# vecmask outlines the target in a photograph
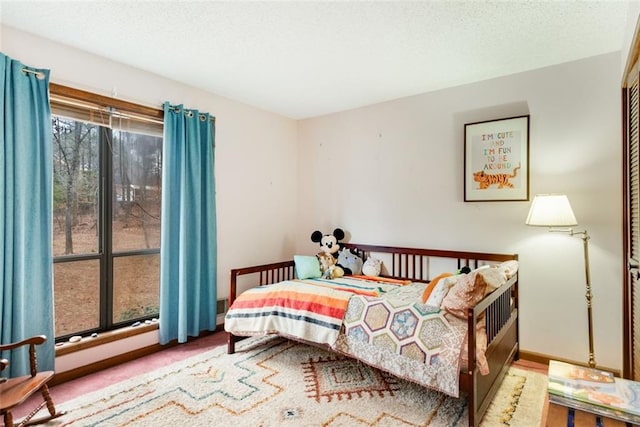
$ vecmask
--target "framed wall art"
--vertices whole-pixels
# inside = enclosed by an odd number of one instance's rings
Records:
[[[529,115],[516,117],[466,124],[465,125],[464,160],[464,202],[485,201],[529,201]]]

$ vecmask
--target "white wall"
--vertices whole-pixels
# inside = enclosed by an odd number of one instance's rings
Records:
[[[521,350],[578,361],[587,361],[588,349],[582,240],[523,225],[529,208],[529,202],[463,202],[463,152],[465,123],[530,114],[530,193],[567,193],[579,222],[592,235],[590,248],[594,303],[596,358],[598,364],[619,370],[622,366],[621,315],[622,265],[621,210],[622,202],[621,159],[620,54],[615,53],[455,88],[415,96],[299,122],[299,182],[298,251],[314,253],[317,248],[308,237],[315,228],[329,233],[337,225],[348,231],[352,242],[450,249],[518,253],[520,257]]]
[[[51,82],[58,83],[159,108],[166,101],[209,112],[216,116],[216,173],[218,241],[218,298],[226,297],[228,293],[229,272],[231,268],[285,259],[292,256],[295,240],[296,200],[297,128],[294,120],[264,111],[133,68],[4,26],[0,28],[0,47],[3,53],[30,66],[51,69]],[[132,340],[131,347],[102,346],[100,355],[104,358],[150,344],[147,339]],[[58,371],[70,369],[83,363],[82,355],[74,352],[72,365],[55,366]]]
[[[285,259],[295,252],[315,253],[317,246],[308,239],[313,230],[329,231],[339,225],[349,232],[352,242],[519,253],[521,264],[521,349],[579,361],[586,360],[587,344],[581,240],[524,226],[528,202],[463,203],[463,131],[465,123],[525,114],[531,114],[531,193],[559,192],[568,194],[581,226],[591,233],[591,265],[594,299],[596,358],[600,365],[621,369],[622,296],[620,73],[621,54],[611,54],[456,88],[416,96],[322,117],[297,122],[6,27],[1,28],[0,47],[4,53],[29,65],[52,69],[52,81],[110,96],[118,95],[146,105],[159,106],[166,100],[210,112],[217,117],[216,162],[219,261],[218,282],[219,296],[226,296],[229,268]]]

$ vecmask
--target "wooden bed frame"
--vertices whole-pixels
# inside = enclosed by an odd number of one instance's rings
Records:
[[[468,404],[469,426],[478,426],[483,416],[496,393],[512,361],[519,359],[518,300],[518,282],[516,274],[509,282],[487,296],[473,308],[468,310],[468,369],[460,373],[460,391],[466,393]],[[350,248],[364,259],[370,256],[382,259],[387,271],[383,271],[385,276],[401,279],[425,282],[446,270],[434,266],[442,262],[451,262],[457,270],[467,265],[471,270],[487,263],[493,263],[519,259],[516,254],[494,254],[474,252],[408,248],[348,243],[341,243],[342,247]],[[230,306],[236,298],[239,281],[245,286],[261,286],[295,278],[294,261],[281,262],[231,270],[229,304]],[[486,355],[491,373],[484,376],[480,374],[475,362],[476,330],[475,326],[482,314],[486,316],[487,344]],[[236,341],[245,338],[228,334],[228,354],[234,353]]]

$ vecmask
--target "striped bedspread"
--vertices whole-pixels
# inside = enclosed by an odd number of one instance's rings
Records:
[[[321,344],[333,345],[337,339],[348,303],[352,295],[377,296],[395,287],[388,284],[345,278],[331,280],[315,279],[285,281],[266,286],[257,287],[244,292],[234,301],[225,317],[225,330],[236,335],[257,335],[275,333]]]

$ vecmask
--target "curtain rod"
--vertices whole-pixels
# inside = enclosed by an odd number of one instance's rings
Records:
[[[45,75],[42,71],[37,71],[31,70],[27,68],[22,68],[22,72],[27,73],[35,74],[37,78],[41,80],[44,79]]]
[[[194,116],[193,115],[193,110],[188,109],[184,108],[180,109],[179,107],[175,106],[169,106],[169,107],[172,111],[176,113],[180,113],[182,111],[181,110],[190,117]],[[215,116],[209,115],[209,119],[215,123],[217,121],[216,120]],[[205,114],[200,113],[199,116],[200,119],[203,120],[205,116]]]

